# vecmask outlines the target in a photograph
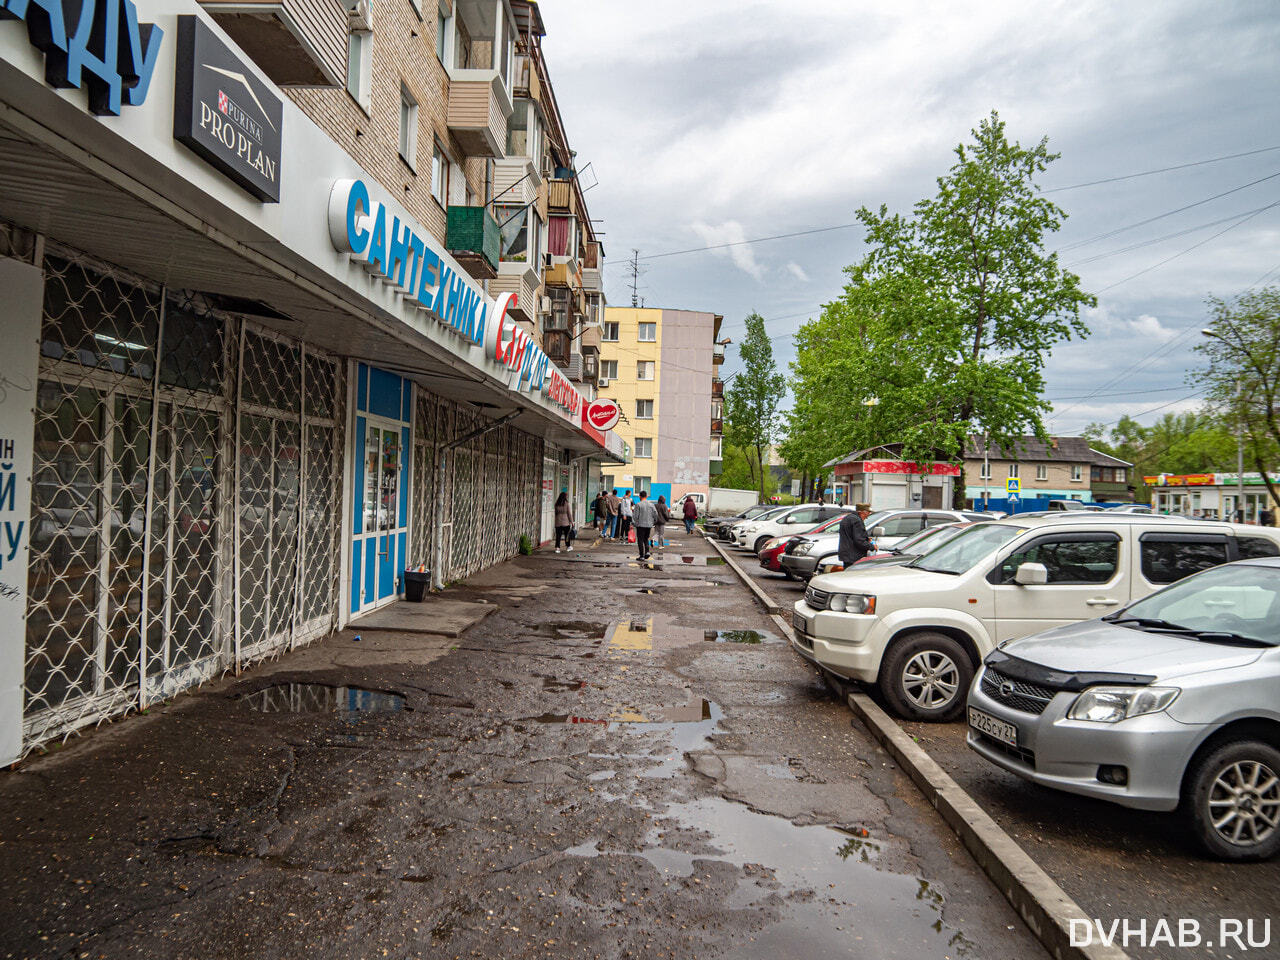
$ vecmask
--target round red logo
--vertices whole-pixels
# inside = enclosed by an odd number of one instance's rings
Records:
[[[585,415],[587,422],[594,428],[603,432],[612,429],[619,421],[621,412],[617,403],[610,399],[597,399],[587,406]]]

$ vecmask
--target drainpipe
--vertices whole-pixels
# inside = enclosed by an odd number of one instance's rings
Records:
[[[439,451],[438,472],[434,498],[434,513],[439,519],[443,515],[443,493],[447,456],[449,451],[506,424],[520,415],[524,411],[516,410],[480,427],[476,428],[441,446]],[[436,536],[434,545],[432,563],[432,590],[443,590],[441,536]]]

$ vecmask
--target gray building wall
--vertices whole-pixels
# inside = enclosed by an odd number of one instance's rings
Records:
[[[709,481],[712,358],[714,313],[663,309],[661,319],[660,342],[657,465],[656,482],[671,482],[674,496],[683,488],[708,487]]]

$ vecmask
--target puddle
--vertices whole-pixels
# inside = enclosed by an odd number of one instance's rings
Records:
[[[376,713],[405,711],[405,698],[398,694],[362,688],[311,683],[288,683],[274,685],[244,696],[242,700],[249,708],[259,712],[274,713]]]
[[[608,729],[612,732],[638,733],[644,735],[655,733],[669,735],[671,746],[657,765],[636,774],[643,779],[669,779],[685,768],[685,753],[707,749],[710,745],[710,739],[723,715],[722,707],[712,702],[694,695],[686,705],[662,709],[649,716],[639,712],[615,716]],[[655,759],[646,754],[630,753],[616,756],[636,759]]]
[[[726,565],[726,561],[722,558],[717,556],[710,556],[704,558],[705,565],[710,565],[715,566],[722,565]],[[698,559],[694,556],[686,556],[681,557],[682,562],[689,564],[695,564]]]
[[[577,679],[571,680],[562,680],[552,677],[542,677],[542,687],[544,691],[551,692],[570,692],[582,690],[586,685],[586,681]]]
[[[641,594],[652,595],[658,595],[661,591],[655,588],[642,588],[635,591]]]
[[[762,814],[718,796],[670,805],[646,835],[642,851],[600,850],[600,840],[581,844],[565,852],[570,855],[592,857],[613,854],[641,856],[666,877],[686,877],[696,872],[695,860],[727,861],[743,869],[746,875],[725,904],[731,909],[743,909],[781,892],[786,899],[780,907],[782,916],[735,950],[735,957],[775,959],[780,956],[953,958],[977,955],[977,946],[943,920],[944,897],[928,879],[878,869],[873,862],[880,852],[878,843],[829,826],[798,826],[780,817]],[[812,891],[813,896],[787,896],[789,891]],[[876,917],[893,917],[893,923],[875,923]]]
[[[747,644],[776,643],[781,642],[779,637],[768,632],[751,630],[705,630],[704,639],[709,642]]]
[[[541,715],[524,719],[546,724],[581,724],[608,725],[609,720],[583,717],[567,714],[545,713]]]
[[[617,621],[608,626],[605,637],[610,654],[622,651],[649,651],[682,647],[698,643],[705,637],[703,628],[678,626],[671,615],[656,614]]]

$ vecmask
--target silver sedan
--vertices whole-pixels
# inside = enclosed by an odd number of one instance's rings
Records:
[[[1210,855],[1226,860],[1262,860],[1280,853],[1280,558],[1268,557],[1221,565],[1191,576],[1101,619],[1067,626],[1006,643],[988,655],[971,688],[968,701],[968,745],[988,761],[1037,784],[1145,810],[1184,812],[1193,835]]]

